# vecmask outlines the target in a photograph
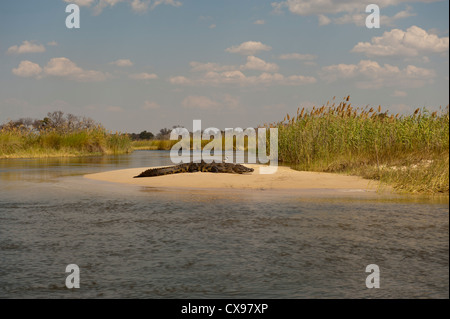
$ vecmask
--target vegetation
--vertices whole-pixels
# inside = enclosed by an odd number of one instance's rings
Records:
[[[104,154],[117,154],[132,152],[131,142],[128,136],[118,133],[113,133],[109,132],[99,124],[88,118],[75,116],[71,114],[65,116],[63,112],[57,112],[49,113],[43,120],[21,119],[17,121],[12,121],[0,126],[0,158],[40,157],[63,156],[97,155]]]
[[[390,114],[379,107],[375,109],[371,107],[353,107],[349,102],[349,96],[338,104],[329,102],[321,107],[308,110],[299,108],[296,115],[292,117],[288,114],[282,122],[264,125],[264,127],[277,127],[279,138],[279,162],[300,170],[346,173],[380,181],[398,190],[413,193],[449,194],[449,107],[435,112],[430,112],[424,108],[415,110],[411,115]],[[42,120],[23,119],[9,122],[0,127],[0,158],[25,157],[73,156],[99,154],[117,154],[130,152],[134,150],[170,150],[177,141],[169,140],[171,129],[163,128],[156,136],[150,132],[144,131],[138,134],[123,134],[107,132],[101,125],[88,118],[82,118],[60,112],[52,112]],[[202,148],[211,141],[202,140]]]
[[[449,193],[449,108],[432,113],[425,109],[417,109],[413,114],[405,116],[391,115],[388,111],[382,112],[381,108],[354,108],[349,102],[350,97],[346,97],[339,105],[329,103],[319,108],[314,107],[311,111],[299,108],[295,117],[287,115],[283,121],[265,126],[278,127],[279,137],[279,160],[301,170],[349,173],[371,179],[379,180],[392,186],[398,190],[415,193]]]
[[[171,150],[172,146],[176,144],[179,141],[171,140],[134,140],[136,141],[132,141],[131,145],[134,150]]]

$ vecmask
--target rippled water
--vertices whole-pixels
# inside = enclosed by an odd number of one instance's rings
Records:
[[[270,191],[210,191],[167,191],[143,187],[97,182],[83,178],[82,174],[125,168],[155,166],[171,164],[167,152],[141,151],[130,155],[111,157],[35,160],[0,160],[0,298],[449,298],[449,214],[448,198],[433,199],[363,193],[309,190],[293,193]],[[65,287],[66,266],[73,263],[80,267],[81,288],[70,290]],[[367,289],[365,267],[376,263],[381,269],[381,289]]]

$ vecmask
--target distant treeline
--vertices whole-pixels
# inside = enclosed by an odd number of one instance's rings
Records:
[[[63,111],[47,112],[47,116],[42,119],[22,118],[16,120],[12,120],[0,125],[0,129],[17,129],[21,131],[36,131],[36,132],[48,130],[55,130],[59,132],[69,132],[92,129],[98,126],[99,124],[89,117],[82,117],[71,114],[65,115]]]

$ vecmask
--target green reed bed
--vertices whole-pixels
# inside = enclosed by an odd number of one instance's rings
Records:
[[[379,180],[392,186],[398,190],[409,192],[432,193],[449,193],[449,112],[448,107],[437,112],[430,112],[425,109],[418,109],[410,115],[389,114],[389,110],[382,112],[381,107],[376,109],[367,107],[361,108],[351,106],[348,97],[338,105],[329,103],[319,108],[315,107],[311,110],[299,109],[294,117],[287,115],[283,122],[271,124],[265,126],[278,127],[279,135],[279,162],[288,163],[300,170],[331,172],[340,172],[358,175],[367,178]]]
[[[120,154],[127,153],[132,151],[131,142],[128,136],[117,133],[112,133],[107,131],[99,125],[92,128],[79,130],[64,131],[53,129],[46,129],[38,131],[19,127],[3,127],[0,131],[0,158],[42,157],[63,156],[97,155],[102,154]]]
[[[174,145],[180,141],[178,140],[138,140],[136,141],[132,141],[131,145],[134,150],[171,150]],[[243,150],[248,151],[248,137],[244,135],[244,145]],[[213,140],[205,140],[201,139],[201,147],[202,149]],[[222,136],[222,150],[226,150],[225,137],[226,136]],[[236,150],[236,137],[234,137],[233,144],[233,150]],[[193,144],[193,140],[191,137],[190,142],[190,148],[192,149]],[[256,146],[256,141],[255,144]]]

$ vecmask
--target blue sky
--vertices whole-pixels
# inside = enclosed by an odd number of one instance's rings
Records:
[[[294,114],[298,107],[319,106],[336,96],[338,100],[350,94],[353,106],[379,105],[393,113],[409,113],[418,107],[436,108],[449,104],[449,15],[449,2],[428,0],[333,1],[293,0],[284,1],[242,0],[43,0],[34,0],[0,1],[0,122],[23,117],[44,117],[47,112],[57,110],[91,117],[105,125],[108,129],[131,132],[149,131],[158,132],[160,128],[181,125],[191,128],[193,119],[201,119],[203,128],[247,127],[282,120],[287,113]],[[369,29],[365,27],[366,5],[372,3],[379,5],[382,17],[380,29]],[[79,4],[81,12],[81,29],[67,29],[65,8],[70,3]]]

